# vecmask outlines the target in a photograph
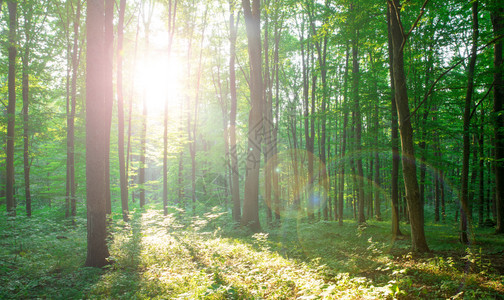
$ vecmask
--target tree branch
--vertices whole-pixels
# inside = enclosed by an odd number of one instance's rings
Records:
[[[400,50],[401,52],[405,45],[407,40],[413,31],[417,26],[421,18],[425,12],[425,8],[429,0],[425,0],[420,10],[420,12],[412,26],[406,35],[405,36],[404,31],[402,27],[401,26],[401,30],[403,35],[403,40],[402,44],[400,48]]]
[[[475,113],[477,108],[490,93],[490,92],[494,86],[495,82],[492,82],[492,83],[489,88],[485,95],[482,97],[473,109],[473,110],[470,115],[469,120],[472,118]]]
[[[457,62],[440,75],[433,83],[427,93],[425,93],[423,99],[413,111],[406,119],[405,121],[409,120],[418,110],[426,101],[432,92],[435,86],[441,79],[444,76],[464,61],[470,57],[471,56],[467,56],[462,58]],[[504,37],[504,35],[501,35],[493,39],[486,44],[479,48],[478,51],[479,52],[483,50],[489,46],[495,43]]]

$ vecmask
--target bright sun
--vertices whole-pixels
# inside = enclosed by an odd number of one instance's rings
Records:
[[[169,108],[170,110],[180,105],[182,77],[182,68],[176,59],[170,59],[165,55],[156,55],[154,54],[145,59],[141,59],[137,62],[135,76],[136,79],[135,86],[136,93],[142,100],[144,96],[148,106],[149,114],[154,113],[163,114],[164,110],[165,101],[168,101]]]

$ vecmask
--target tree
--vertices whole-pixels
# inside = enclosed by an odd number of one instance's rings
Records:
[[[7,116],[8,120],[7,125],[7,136],[6,159],[6,198],[7,212],[11,215],[16,216],[16,202],[14,194],[14,181],[15,177],[14,170],[14,153],[15,131],[16,86],[16,60],[17,52],[16,47],[17,41],[17,1],[11,0],[12,1],[7,1],[9,14],[9,33],[8,56],[9,61],[8,74],[8,97]]]
[[[355,26],[353,34],[354,34],[352,41],[352,98],[354,102],[354,109],[353,114],[355,125],[355,150],[358,156],[356,160],[357,168],[358,197],[358,223],[364,223],[365,221],[364,209],[365,205],[364,178],[362,159],[361,155],[362,145],[361,141],[362,131],[362,120],[360,108],[359,82],[360,76],[359,71],[359,30],[357,25],[355,22],[356,20],[354,8],[354,4],[352,3],[350,10],[353,16],[354,26]]]
[[[167,215],[168,193],[168,97],[164,104],[164,116],[163,125],[164,129],[163,136],[163,201],[164,215]],[[169,0],[168,5],[168,37],[169,41],[167,54],[170,61],[171,61],[171,55],[173,43],[173,39],[175,32],[175,23],[177,7],[177,0],[174,1],[173,6],[171,0]]]
[[[26,212],[27,216],[30,217],[32,212],[31,204],[32,204],[30,185],[30,157],[29,134],[29,116],[30,94],[29,76],[30,74],[30,50],[32,46],[31,43],[31,32],[33,12],[33,5],[28,5],[25,15],[24,25],[25,41],[24,51],[22,59],[22,80],[23,118],[23,156],[24,172],[25,190]]]
[[[235,222],[239,222],[241,218],[241,203],[239,189],[239,178],[238,157],[237,152],[236,129],[237,103],[236,78],[235,64],[236,58],[236,47],[238,16],[235,24],[236,1],[230,0],[229,5],[230,12],[229,13],[230,48],[229,67],[229,79],[231,100],[230,111],[230,124],[229,137],[231,162],[232,178],[231,190],[233,207],[232,212],[232,217]]]
[[[111,214],[111,202],[110,179],[110,166],[109,162],[110,152],[110,142],[113,102],[113,97],[114,93],[113,88],[113,53],[114,31],[113,25],[114,13],[114,0],[105,0],[105,25],[104,29],[105,39],[105,63],[104,67],[105,77],[105,106],[103,107],[105,115],[105,133],[106,135],[105,140],[107,141],[105,145],[106,148],[105,153],[105,169],[106,203],[106,208],[107,214]]]
[[[345,66],[343,88],[343,105],[342,103],[343,111],[343,129],[341,147],[340,179],[338,209],[339,226],[342,226],[343,224],[344,197],[345,177],[345,162],[344,160],[346,151],[347,143],[347,135],[348,117],[349,113],[347,108],[348,104],[347,96],[348,92],[348,78],[349,64],[350,48],[348,44],[346,47]]]
[[[105,26],[104,2],[100,0],[88,0],[87,5],[87,11],[86,28],[87,32],[86,77],[86,169],[87,205],[87,219],[88,233],[87,256],[85,265],[91,267],[102,267],[108,263],[107,258],[109,254],[106,239],[107,234],[106,225],[106,185],[105,162],[107,145],[106,121],[107,117],[104,109],[106,96],[106,89],[104,69],[106,59],[104,30]]]
[[[124,222],[128,221],[128,214],[129,210],[128,205],[128,185],[127,174],[125,164],[124,137],[124,107],[123,84],[123,51],[124,29],[124,18],[126,7],[126,0],[121,0],[119,6],[119,12],[117,46],[117,86],[118,132],[118,145],[119,167],[120,178],[121,200],[122,213]]]
[[[414,159],[414,150],[413,131],[410,118],[410,112],[408,102],[408,93],[404,68],[404,46],[407,40],[409,33],[413,30],[417,23],[414,24],[410,31],[406,34],[404,30],[400,15],[402,8],[398,0],[388,0],[388,5],[390,12],[390,28],[392,40],[393,57],[392,64],[394,86],[395,100],[397,110],[401,141],[401,154],[403,175],[405,186],[411,230],[412,250],[420,252],[428,252],[429,250],[425,237],[424,226],[424,211],[423,204],[420,197],[416,171],[416,165]],[[420,18],[427,2],[425,2],[421,10]]]
[[[496,219],[496,233],[500,234],[504,234],[504,110],[504,76],[503,43],[502,38],[495,42],[494,47],[494,98],[493,107],[494,125],[495,147],[494,155],[495,163]],[[494,33],[497,37],[502,34],[504,29],[504,8],[501,1],[492,1],[493,7],[491,17]]]
[[[67,96],[67,172],[66,193],[67,203],[66,216],[76,216],[76,195],[75,172],[75,125],[76,105],[77,83],[77,74],[80,63],[79,36],[79,32],[81,15],[81,1],[78,0],[73,23],[74,34],[73,39],[73,47],[71,55],[71,69],[72,71],[70,87],[70,92]],[[68,45],[68,50],[70,47],[70,42]]]
[[[141,145],[140,154],[140,161],[138,181],[140,190],[139,197],[140,207],[144,206],[146,202],[145,191],[146,179],[145,181],[146,158],[147,129],[147,122],[148,110],[146,92],[147,92],[145,87],[143,93],[142,125],[140,141]],[[145,32],[145,57],[148,58],[149,56],[150,38],[150,27],[156,1],[152,0],[148,0],[147,16],[145,16],[145,12],[142,14]],[[142,3],[142,9],[146,9],[145,8]]]
[[[460,241],[464,244],[469,244],[468,232],[468,222],[471,222],[468,194],[469,166],[470,146],[470,124],[474,83],[474,77],[477,55],[477,44],[479,32],[478,17],[478,1],[474,1],[472,4],[472,16],[473,20],[472,29],[472,41],[471,56],[467,72],[468,79],[465,99],[465,103],[463,119],[463,146],[461,186],[460,209]]]
[[[258,211],[260,156],[261,155],[262,127],[263,95],[261,62],[261,34],[260,25],[261,5],[259,0],[242,0],[243,9],[247,35],[250,67],[250,91],[251,107],[249,115],[248,142],[244,201],[243,206],[243,213],[241,221],[242,225],[247,226],[254,231],[260,231],[259,215]]]

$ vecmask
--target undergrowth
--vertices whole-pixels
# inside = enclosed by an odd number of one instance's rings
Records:
[[[323,221],[312,223],[292,217],[284,219],[281,225],[272,226],[267,231],[253,234],[231,222],[230,216],[216,208],[199,217],[190,217],[173,207],[167,216],[163,216],[158,206],[132,212],[130,223],[122,222],[119,214],[113,215],[109,230],[110,265],[103,269],[83,268],[86,252],[86,220],[82,217],[67,221],[54,209],[39,210],[31,219],[21,216],[14,218],[0,217],[0,299],[42,298],[47,299],[289,299],[446,299],[451,297],[468,299],[497,298],[504,294],[502,259],[504,244],[501,238],[484,231],[479,232],[478,243],[468,246],[458,244],[456,230],[448,225],[429,225],[426,229],[433,253],[421,255],[409,252],[409,238],[392,242],[388,222],[372,222],[359,226],[353,221],[347,221],[341,226],[334,222]]]

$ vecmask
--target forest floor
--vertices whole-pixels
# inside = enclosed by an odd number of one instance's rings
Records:
[[[123,223],[116,214],[110,227],[111,235],[109,244],[111,264],[103,269],[83,267],[86,254],[86,219],[78,216],[72,223],[60,216],[60,210],[48,209],[37,211],[32,218],[23,217],[7,218],[4,211],[0,211],[0,299],[194,299],[456,299],[504,299],[504,237],[492,235],[492,229],[475,229],[471,246],[458,244],[456,227],[452,225],[426,225],[426,233],[432,252],[422,255],[411,253],[409,237],[391,243],[390,222],[371,221],[365,226],[359,226],[353,221],[347,221],[341,226],[334,222],[321,221],[316,223],[300,222],[295,218],[285,218],[281,225],[253,235],[233,226],[228,215],[216,209],[199,217],[186,217],[174,208],[166,218],[160,209],[151,208],[132,212],[130,223]],[[402,229],[406,234],[409,228],[403,224]]]

